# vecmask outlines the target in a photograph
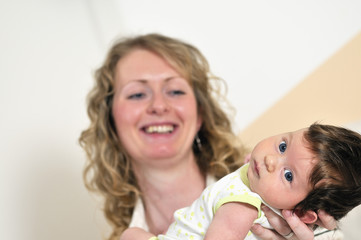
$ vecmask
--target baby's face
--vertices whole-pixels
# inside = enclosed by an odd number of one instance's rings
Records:
[[[250,166],[248,170],[248,176],[250,183],[251,190],[259,194],[263,199],[267,203],[271,206],[280,209],[292,209],[298,203],[304,199],[311,190],[311,187],[308,181],[312,168],[317,162],[312,153],[307,147],[308,144],[304,138],[304,132],[308,129],[302,129],[297,131],[278,135],[265,139],[258,143],[253,150],[251,155]]]

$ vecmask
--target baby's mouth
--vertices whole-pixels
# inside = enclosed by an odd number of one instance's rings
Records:
[[[149,126],[144,128],[144,131],[147,133],[163,133],[161,134],[168,133],[172,133],[174,130],[174,126],[172,125],[159,125],[155,126]]]

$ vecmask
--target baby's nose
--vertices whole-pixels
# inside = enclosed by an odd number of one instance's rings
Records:
[[[278,158],[274,155],[266,155],[264,160],[266,168],[267,168],[267,171],[272,172],[276,169],[277,159]]]

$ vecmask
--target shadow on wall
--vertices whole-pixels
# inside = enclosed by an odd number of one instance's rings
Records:
[[[360,92],[361,86],[361,70],[360,66],[361,58],[361,31],[344,46],[340,49],[324,63],[316,69],[282,98],[267,110],[257,119],[245,129],[240,134],[242,141],[249,146],[254,146],[258,141],[266,136],[271,136],[283,132],[291,131],[308,126],[316,121],[327,124],[335,124],[337,125],[350,123],[361,119],[361,113],[360,108],[361,96]]]

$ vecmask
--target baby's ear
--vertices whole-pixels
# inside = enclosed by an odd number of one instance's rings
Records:
[[[317,218],[318,218],[317,213],[316,213],[313,211],[309,210],[307,211],[303,214],[302,215],[299,209],[296,209],[295,212],[295,214],[299,217],[301,221],[307,224],[311,224],[316,222]]]

